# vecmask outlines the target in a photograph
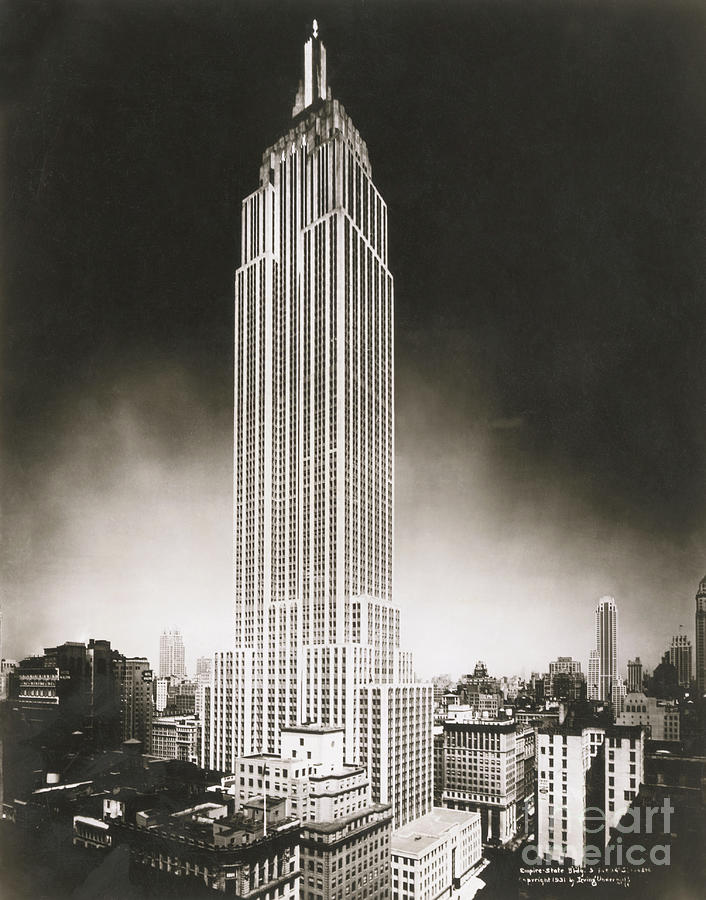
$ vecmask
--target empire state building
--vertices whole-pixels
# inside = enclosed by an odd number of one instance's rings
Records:
[[[344,726],[346,760],[367,767],[374,800],[392,804],[397,827],[429,811],[432,795],[432,687],[414,683],[411,654],[400,649],[400,611],[393,599],[394,437],[393,280],[387,265],[387,208],[373,182],[366,144],[327,84],[326,51],[315,24],[304,48],[304,70],[287,132],[263,153],[258,188],[242,202],[241,265],[235,276],[234,501],[234,638],[232,650],[217,654],[203,725],[203,764],[226,772],[246,752],[279,752],[280,728],[310,722]]]

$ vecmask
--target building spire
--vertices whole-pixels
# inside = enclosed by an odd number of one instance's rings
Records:
[[[327,99],[326,52],[325,47],[319,36],[319,28],[318,21],[314,19],[311,26],[311,32],[304,46],[304,78],[300,83],[291,116],[295,117],[306,109],[319,101]]]

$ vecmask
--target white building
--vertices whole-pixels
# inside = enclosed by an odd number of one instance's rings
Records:
[[[605,745],[605,793],[604,806],[607,830],[615,828],[629,806],[635,798],[641,784],[644,780],[644,731],[640,728],[613,727],[606,732]]]
[[[393,283],[387,264],[387,207],[372,182],[367,147],[340,102],[332,99],[327,85],[325,48],[315,27],[304,50],[304,74],[288,131],[262,154],[259,188],[243,201],[241,263],[236,275],[234,519],[235,623],[233,649],[215,656],[213,685],[203,716],[203,765],[232,772],[238,758],[253,752],[280,753],[280,730],[308,720],[343,726],[346,761],[366,767],[376,802],[392,804],[397,825],[428,811],[432,797],[432,686],[414,683],[411,655],[400,648],[400,612],[393,600],[394,377],[393,372]]]
[[[434,900],[438,898],[459,896],[459,890],[471,877],[482,856],[481,826],[480,813],[440,808],[433,808],[431,812],[393,832],[391,845],[392,861],[392,900]]]
[[[389,892],[391,813],[391,806],[372,802],[370,784],[365,767],[344,764],[344,728],[311,724],[281,730],[282,755],[254,754],[237,759],[235,776],[224,777],[222,783],[235,797],[237,808],[264,796],[266,805],[278,798],[285,800],[285,815],[298,817],[302,823],[302,895],[334,900],[344,887],[354,896],[385,896]]]
[[[554,727],[540,730],[538,736],[537,851],[540,858],[560,863],[569,862],[575,865],[594,864],[601,861],[609,828],[614,828],[635,797],[644,774],[644,736],[641,729],[614,726],[607,728],[594,726],[581,728]]]
[[[627,693],[622,713],[617,720],[617,724],[629,726],[641,726],[645,728],[646,736],[652,740],[659,741],[680,741],[680,724],[679,709],[675,704],[652,697],[647,696],[641,692]]]
[[[151,755],[167,759],[175,759],[198,763],[198,738],[199,730],[196,716],[155,717],[152,722],[152,732]]]

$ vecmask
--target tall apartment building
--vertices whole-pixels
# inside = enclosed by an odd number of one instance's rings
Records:
[[[152,672],[149,662],[146,658],[127,658],[120,655],[115,662],[116,674],[120,691],[120,707],[122,740],[136,739],[142,742],[144,752],[149,753],[151,748],[152,726]]]
[[[697,695],[703,698],[706,693],[706,575],[700,583],[696,596],[695,629],[695,654]]]
[[[397,826],[428,811],[432,801],[432,686],[414,683],[411,654],[400,648],[400,610],[393,600],[394,379],[393,366],[393,282],[387,264],[387,208],[373,182],[367,147],[341,103],[332,98],[327,83],[326,52],[315,25],[304,47],[304,73],[286,133],[263,153],[259,187],[242,202],[241,265],[236,274],[235,324],[234,544],[235,622],[233,649],[215,656],[213,685],[203,722],[204,765],[231,772],[238,758],[250,752],[280,752],[280,729],[310,721],[344,726],[345,760],[367,768],[376,802],[392,804]]]
[[[159,669],[159,678],[172,677],[186,677],[185,654],[185,649],[182,636],[179,630],[164,630],[160,636]]]
[[[681,633],[672,637],[670,646],[668,650],[669,662],[675,667],[679,686],[688,688],[691,682],[692,674],[692,645],[690,640],[686,634]]]
[[[627,693],[642,692],[643,668],[639,655],[633,660],[629,660],[627,664],[628,677],[627,682]]]
[[[434,808],[431,812],[396,831],[392,839],[392,900],[435,900],[462,896],[462,891],[482,857],[481,823],[479,813],[441,808]]]
[[[468,716],[467,720],[447,721],[444,725],[442,804],[447,808],[480,812],[483,843],[505,844],[526,826],[522,819],[526,804],[533,803],[534,781],[534,730],[513,720],[486,720]]]
[[[392,814],[390,806],[372,802],[369,778],[364,767],[344,764],[344,728],[313,724],[281,729],[282,754],[255,754],[242,757],[237,761],[235,776],[223,778],[223,785],[234,794],[237,808],[263,795],[267,805],[273,797],[285,801],[285,814],[297,817],[302,822],[301,843],[302,896],[314,900],[333,900],[343,893],[352,900],[389,896],[390,882],[390,841]]]
[[[538,736],[537,844],[539,859],[577,865],[600,863],[610,828],[615,827],[634,799],[644,776],[644,732],[638,727],[612,726],[608,728],[593,726],[578,728],[557,726],[540,729]]]

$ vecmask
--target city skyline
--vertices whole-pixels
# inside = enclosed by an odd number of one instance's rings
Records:
[[[587,662],[593,606],[604,593],[615,596],[621,611],[620,675],[635,654],[653,668],[681,623],[692,636],[694,593],[704,571],[704,531],[692,507],[703,478],[703,439],[698,421],[703,380],[697,347],[700,243],[698,137],[704,125],[693,7],[637,4],[620,22],[583,11],[563,15],[557,4],[539,4],[533,14],[512,4],[491,23],[481,3],[476,10],[404,12],[382,6],[315,11],[334,58],[336,90],[373,148],[373,164],[389,205],[397,300],[397,598],[404,612],[402,638],[422,675],[468,670],[482,657],[497,674],[542,670],[559,653]],[[175,603],[192,658],[224,647],[222,632],[231,615],[230,509],[231,283],[238,253],[239,202],[254,181],[259,151],[276,132],[299,68],[291,37],[305,27],[309,8],[232,14],[149,8],[136,17],[128,3],[91,11],[80,4],[57,22],[39,21],[31,43],[15,57],[12,122],[19,137],[9,148],[7,320],[13,343],[4,357],[4,479],[3,598],[6,655],[13,657],[59,641],[106,637],[125,652],[158,661],[159,631]],[[116,78],[115,58],[94,56],[92,46],[124,50],[136,88]],[[414,59],[411,49],[422,35],[434,50],[438,72]],[[510,71],[517,60],[537,67],[525,92]],[[449,102],[452,76],[463,79],[468,105]],[[666,26],[680,52],[669,55],[656,36]],[[621,228],[626,233],[624,260],[610,246]],[[258,66],[273,74],[268,86],[251,77]],[[552,637],[526,641],[552,620]],[[599,149],[583,120],[590,122],[608,150]],[[404,133],[410,152],[400,155],[394,140]],[[558,74],[569,79],[564,90],[552,86]]]

